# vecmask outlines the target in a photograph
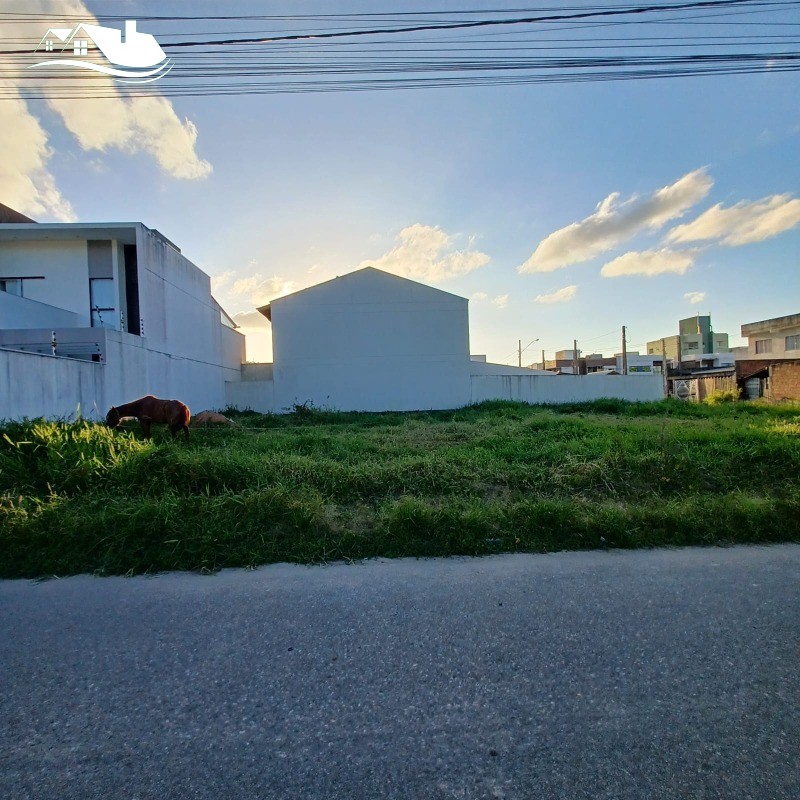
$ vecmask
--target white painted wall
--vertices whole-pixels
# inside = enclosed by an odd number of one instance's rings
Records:
[[[469,393],[470,364],[467,304],[466,299],[373,269],[367,268],[274,301],[271,305],[274,360],[274,405],[278,410],[311,401],[316,406],[341,410],[410,410],[457,407]]]
[[[284,413],[284,409],[275,405],[274,380],[244,380],[242,381],[234,381],[226,383],[226,400],[225,407],[231,407],[241,410],[250,410],[262,413]]]
[[[24,297],[20,297],[4,292],[0,292],[0,329],[8,328],[15,329],[57,327],[78,327],[82,320],[78,314]]]
[[[103,367],[96,363],[0,349],[0,419],[36,418],[41,416],[74,418],[79,404],[82,416],[94,419],[103,419],[107,410],[103,390]]]
[[[85,240],[42,240],[32,241],[3,241],[0,247],[0,277],[44,276],[44,280],[25,281],[23,287],[24,297],[69,311],[77,315],[81,326],[91,326],[87,245]],[[0,326],[9,327],[0,320]]]
[[[663,378],[659,375],[648,375],[608,376],[596,374],[583,376],[555,376],[555,379],[542,376],[473,376],[470,402],[474,404],[489,400],[510,400],[536,404],[553,404],[589,401],[604,398],[616,398],[632,401],[654,401],[663,399]]]

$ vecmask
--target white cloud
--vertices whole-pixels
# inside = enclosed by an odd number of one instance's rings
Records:
[[[23,80],[21,67],[17,72],[7,70],[3,86],[4,92],[12,98],[0,101],[0,151],[3,155],[0,176],[4,202],[27,214],[50,216],[60,220],[74,219],[74,212],[57,188],[47,164],[53,155],[46,132],[37,118],[40,109],[46,113],[47,108],[56,113],[84,151],[102,152],[115,148],[126,153],[144,152],[153,157],[164,172],[176,178],[193,179],[207,177],[212,166],[196,154],[197,129],[190,120],[179,118],[170,101],[158,95],[126,98],[117,93],[117,84],[106,76],[96,75],[85,79],[88,89],[113,96],[105,98],[77,99],[57,99],[54,89],[64,84],[61,80],[45,77],[37,78],[32,71],[26,71]],[[67,15],[92,23],[98,22],[82,2],[75,0],[27,0],[25,13],[41,15],[41,26],[25,23],[3,22],[4,39],[36,42],[50,24],[56,24]],[[15,91],[21,84],[44,92],[46,107],[29,105]]]
[[[485,292],[476,292],[471,295],[471,300],[476,303],[489,302],[497,308],[502,309],[506,308],[510,298],[510,294],[499,295],[492,298]]]
[[[214,294],[227,290],[226,289],[236,274],[232,269],[219,274],[211,276],[211,293]]]
[[[534,302],[542,304],[551,304],[571,301],[575,296],[577,292],[577,285],[569,285],[549,294],[539,295],[534,299]]]
[[[504,295],[496,296],[491,302],[495,307],[499,309],[503,309],[507,307],[510,296],[508,293]]]
[[[788,230],[800,224],[800,200],[788,194],[770,196],[754,202],[742,201],[726,209],[719,203],[706,211],[693,221],[673,228],[666,236],[666,242],[675,243],[716,240],[722,245],[732,247],[765,240]]]
[[[433,283],[440,282],[456,276],[468,273],[485,265],[491,259],[486,254],[472,249],[460,250],[454,249],[455,238],[437,227],[417,223],[401,230],[396,239],[397,245],[390,251],[376,259],[363,261],[356,269],[370,266],[405,277]]]
[[[689,292],[684,294],[684,298],[691,304],[699,304],[704,300],[706,296],[706,292]]]
[[[70,204],[61,194],[47,165],[52,155],[47,136],[39,121],[31,114],[25,102],[18,96],[0,100],[0,186],[2,190],[1,202],[36,219],[41,216],[52,217],[59,221],[71,221],[75,219],[75,214]],[[0,81],[0,87],[5,92],[14,91],[11,85]]]
[[[713,185],[713,180],[702,168],[685,175],[674,183],[658,190],[646,197],[634,197],[619,203],[620,193],[612,193],[599,203],[594,214],[580,221],[553,232],[541,241],[529,259],[517,269],[520,273],[549,272],[588,260],[621,244],[643,230],[656,230],[672,219],[679,217],[706,196]]]
[[[674,251],[667,249],[626,253],[603,266],[600,273],[604,277],[616,277],[632,275],[652,276],[667,273],[683,274],[694,264],[695,251]]]
[[[292,293],[295,289],[295,282],[279,276],[265,277],[262,273],[257,272],[249,276],[234,281],[228,291],[229,295],[244,297],[254,306],[262,306],[279,297]]]

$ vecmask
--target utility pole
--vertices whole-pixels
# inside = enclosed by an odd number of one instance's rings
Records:
[[[622,374],[627,376],[628,372],[627,352],[626,345],[626,326],[622,325]]]
[[[521,340],[522,339],[518,340],[518,365],[521,369],[522,365],[522,349]]]
[[[578,376],[579,372],[578,365],[577,344],[577,340],[573,339],[573,374]]]
[[[546,369],[545,353],[544,349],[542,349],[541,354],[541,362],[542,364],[541,369],[544,370]]]
[[[668,370],[667,366],[666,349],[665,339],[663,337],[661,340],[662,352],[662,364],[663,382],[664,398],[668,397],[668,381],[667,376]]]

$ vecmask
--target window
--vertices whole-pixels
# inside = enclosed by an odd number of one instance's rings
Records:
[[[695,341],[691,341],[686,343],[686,349],[689,350],[697,350],[699,346],[699,343]]]
[[[772,339],[767,339],[765,340],[755,340],[755,354],[764,354],[772,352]]]
[[[83,40],[75,39],[73,43],[74,49],[74,55],[82,56],[86,56],[88,53],[88,40]]]
[[[92,327],[98,327],[114,329],[119,329],[119,317],[115,307],[114,286],[113,279],[90,279],[90,298],[92,322]]]
[[[795,335],[787,336],[785,338],[785,350],[800,350],[800,334]]]
[[[12,279],[0,279],[0,291],[6,292],[6,293],[21,297],[23,296],[22,285],[22,280],[18,278]]]

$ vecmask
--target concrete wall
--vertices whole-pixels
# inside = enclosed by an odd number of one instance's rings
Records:
[[[274,301],[271,305],[273,332],[275,406],[280,409],[311,401],[319,407],[364,411],[448,408],[460,406],[469,393],[470,366],[467,301],[454,295],[368,268]]]
[[[34,241],[4,241],[0,253],[0,278],[9,277],[44,276],[44,280],[26,280],[23,284],[24,297],[72,312],[77,315],[81,326],[90,326],[89,272],[87,242],[83,240],[38,240]],[[3,328],[8,326],[0,322]]]
[[[489,400],[510,400],[538,404],[552,404],[588,401],[604,398],[618,398],[631,401],[657,401],[663,399],[663,381],[661,375],[609,376],[598,375],[584,376],[526,375],[484,375],[471,375],[471,392],[450,405],[435,406],[442,409],[456,408]],[[241,410],[250,409],[264,413],[282,413],[291,410],[291,406],[283,406],[277,401],[272,381],[250,380],[226,384],[228,404]],[[404,410],[390,403],[383,408],[367,410]]]
[[[24,417],[74,417],[79,404],[82,416],[93,419],[102,419],[105,415],[107,408],[103,393],[103,366],[92,362],[19,352],[0,349],[0,419],[20,419]]]
[[[663,381],[661,375],[643,375],[613,376],[598,375],[545,377],[541,376],[483,376],[477,375],[472,377],[470,403],[477,403],[494,399],[519,401],[534,404],[552,404],[588,401],[604,398],[617,398],[632,401],[654,401],[663,399]]]
[[[4,292],[0,292],[0,329],[12,329],[58,327],[75,327],[81,324],[82,319],[78,314],[50,305],[24,297],[20,297]]]
[[[275,404],[274,382],[270,380],[243,380],[226,383],[226,402],[224,407],[231,407],[241,410],[250,410],[262,413],[283,413],[291,408],[281,408]]]

